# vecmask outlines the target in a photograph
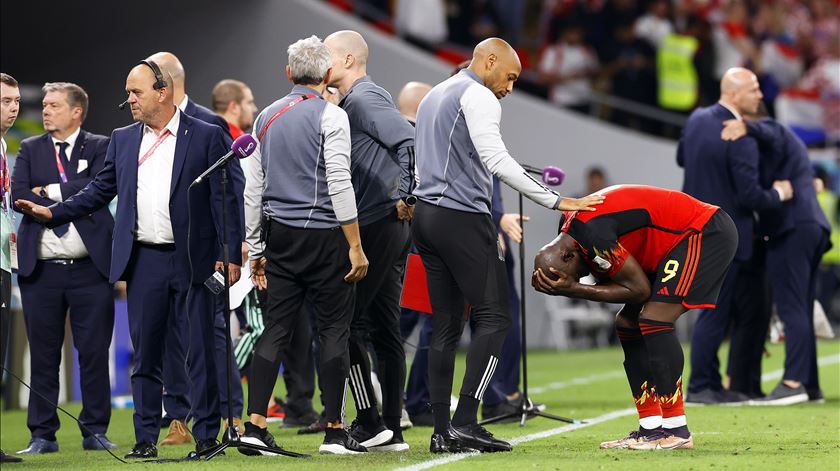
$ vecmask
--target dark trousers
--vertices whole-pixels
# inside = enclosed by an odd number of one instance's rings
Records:
[[[114,322],[114,306],[112,286],[88,257],[67,265],[38,261],[31,275],[18,278],[30,350],[31,387],[49,399],[45,400],[36,394],[30,394],[27,423],[33,437],[55,440],[55,434],[61,425],[54,404],[59,400],[59,372],[68,309],[74,345],[78,353],[83,408],[78,420],[88,429],[80,428],[84,437],[94,433],[106,433],[111,415],[110,399],[109,352]]]
[[[419,202],[416,208],[412,228],[412,235],[426,269],[430,299],[433,311],[433,329],[429,355],[429,381],[430,397],[432,405],[449,403],[454,372],[455,352],[469,311],[475,323],[475,329],[467,354],[466,369],[460,394],[480,401],[498,364],[501,349],[510,324],[507,285],[504,263],[500,257],[496,229],[489,215],[457,211]]]
[[[708,389],[717,391],[722,389],[718,351],[731,326],[730,359],[729,371],[732,379],[731,389],[750,395],[760,395],[761,357],[768,329],[770,309],[767,300],[767,287],[763,261],[765,253],[758,246],[751,261],[733,261],[722,286],[715,309],[704,309],[700,311],[692,334],[690,359],[691,363],[691,372],[688,389],[691,394]]]
[[[160,429],[163,379],[162,374],[164,347],[173,330],[171,318],[176,317],[174,325],[179,326],[186,339],[184,346],[188,363],[192,407],[191,416],[194,420],[192,432],[197,441],[217,438],[220,426],[218,380],[214,347],[214,301],[211,292],[201,284],[191,284],[188,268],[182,265],[173,246],[156,247],[136,243],[125,274],[128,293],[128,316],[130,333],[135,352],[135,363],[132,375],[132,392],[135,406],[134,421],[136,441],[156,443]]]
[[[816,223],[804,223],[780,237],[771,240],[768,249],[767,265],[773,298],[780,319],[784,325],[785,347],[784,379],[800,381],[809,389],[819,388],[816,348],[816,340],[813,327],[813,306],[816,293],[816,279],[819,262],[828,245],[828,233]]]
[[[505,260],[505,270],[507,277],[509,304],[511,315],[511,324],[503,344],[498,366],[483,399],[484,406],[494,406],[506,401],[507,396],[519,391],[520,373],[521,337],[520,310],[520,301],[517,291],[517,284],[518,276],[514,276],[514,263],[509,240],[505,237],[506,246],[508,250]]]
[[[165,415],[165,422],[176,420],[186,421],[190,415],[191,399],[190,382],[186,366],[186,358],[188,339],[182,317],[173,316],[170,320],[171,330],[166,342],[162,374],[164,387],[163,404]],[[212,295],[215,308],[214,325],[214,343],[213,347],[216,357],[220,411],[221,416],[226,418],[228,411],[228,398],[226,380],[231,382],[232,412],[234,417],[242,417],[244,399],[239,370],[231,349],[230,361],[230,372],[225,366],[227,336],[226,335],[224,301],[223,294]]]
[[[349,347],[350,369],[349,381],[358,411],[371,408],[375,412],[376,401],[370,375],[371,370],[367,346],[369,342],[372,346],[377,359],[378,375],[383,395],[382,414],[387,424],[396,422],[397,427],[401,413],[406,370],[405,355],[400,334],[400,310],[399,306],[403,275],[410,242],[408,223],[398,219],[395,213],[360,228],[360,234],[364,250],[370,264],[367,276],[356,285],[354,313]]]
[[[268,402],[277,378],[277,371],[292,337],[298,316],[305,315],[304,302],[308,301],[314,310],[320,343],[320,377],[327,421],[341,421],[345,384],[349,369],[348,347],[350,322],[352,318],[353,286],[342,279],[350,270],[347,243],[340,229],[319,230],[294,228],[271,221],[266,236],[266,271],[268,290],[266,308],[263,312],[265,329],[255,348],[249,379],[249,412],[265,416]],[[294,354],[310,354],[306,351]]]
[[[413,360],[409,370],[404,402],[406,411],[412,416],[431,412],[429,405],[428,370],[429,347],[432,330],[432,320],[428,314],[404,309],[401,319],[401,331],[404,339],[410,335],[415,325],[420,324],[420,331]]]

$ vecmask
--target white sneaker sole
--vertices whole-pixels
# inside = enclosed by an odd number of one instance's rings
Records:
[[[748,403],[751,406],[784,406],[791,405],[808,402],[808,397],[806,392],[799,394],[777,399],[773,400],[753,400]]]
[[[401,452],[408,451],[410,447],[408,443],[402,442],[404,443],[386,444],[372,447],[367,450],[370,452]]]
[[[361,445],[367,448],[385,444],[390,441],[393,437],[393,431],[386,429],[369,439],[363,442],[360,442]]]
[[[249,456],[283,456],[276,453],[268,452],[261,450],[257,450],[246,448],[236,448],[240,453]],[[240,441],[251,444],[265,447],[269,446],[259,439],[252,437],[248,437],[244,436],[240,437]]]
[[[362,454],[364,452],[361,452],[350,450],[339,444],[322,444],[319,448],[319,454],[325,454],[348,455]]]

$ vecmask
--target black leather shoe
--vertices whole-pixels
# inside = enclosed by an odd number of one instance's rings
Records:
[[[215,439],[207,439],[205,440],[198,440],[195,449],[196,453],[200,455],[204,452],[219,445],[219,442]],[[224,451],[222,451],[219,455],[225,455]]]
[[[11,455],[6,454],[3,450],[0,450],[0,463],[16,463],[24,461],[21,458]]]
[[[512,450],[512,446],[507,442],[494,438],[492,434],[485,429],[480,425],[475,423],[469,425],[457,427],[449,425],[450,434],[458,438],[461,443],[467,447],[475,449],[481,452],[508,452]]]
[[[129,459],[134,458],[138,458],[142,459],[149,458],[156,458],[158,454],[156,446],[152,443],[144,442],[144,443],[136,443],[131,452],[124,456]]]
[[[450,424],[445,433],[434,433],[431,438],[429,449],[431,453],[462,453],[479,451],[468,446],[455,434]]]

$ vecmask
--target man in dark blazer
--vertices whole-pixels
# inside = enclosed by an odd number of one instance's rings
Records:
[[[767,405],[787,405],[824,398],[819,384],[815,338],[812,315],[815,296],[817,270],[822,256],[829,247],[830,225],[819,205],[814,185],[814,175],[807,149],[800,139],[788,129],[772,119],[751,120],[747,121],[727,121],[723,133],[724,139],[738,139],[748,134],[758,141],[761,154],[760,182],[767,189],[776,178],[790,179],[796,197],[779,207],[760,212],[760,233],[768,238],[767,269],[773,299],[779,316],[785,327],[785,365],[783,379],[768,396],[756,402]],[[733,387],[737,386],[737,378],[733,377]]]
[[[170,332],[170,316],[187,315],[189,346],[188,360],[193,394],[192,414],[195,419],[192,431],[198,452],[215,445],[220,423],[216,366],[213,344],[213,316],[215,300],[202,284],[213,273],[216,262],[221,259],[221,239],[225,234],[230,245],[238,248],[242,240],[239,200],[231,188],[222,202],[220,177],[216,173],[206,182],[189,189],[190,183],[227,151],[221,129],[184,115],[173,104],[170,78],[151,61],[143,61],[132,69],[126,81],[126,90],[133,117],[139,123],[113,131],[104,168],[88,186],[70,199],[49,208],[21,200],[15,202],[21,210],[55,226],[77,219],[106,205],[114,196],[118,197],[110,273],[111,281],[123,279],[127,282],[129,326],[135,351],[135,366],[132,379],[136,444],[127,458],[148,458],[157,456],[156,441],[160,430],[162,385],[161,374],[163,347]],[[240,252],[236,250],[230,252],[232,282],[239,279]],[[223,205],[227,208],[228,224],[222,225]],[[242,173],[238,166],[231,165],[230,173]]]
[[[110,402],[109,351],[114,321],[113,287],[109,281],[110,249],[114,220],[106,206],[67,225],[49,229],[31,216],[25,215],[22,219],[18,235],[18,277],[30,349],[32,387],[47,398],[31,393],[28,406],[28,426],[32,434],[29,446],[18,454],[37,454],[59,451],[55,433],[60,425],[55,406],[59,393],[59,371],[68,307],[74,344],[78,352],[83,406],[80,418],[84,449],[98,450],[117,447],[105,437],[110,419]],[[59,82],[44,85],[43,120],[47,133],[24,140],[21,144],[11,183],[16,198],[47,205],[71,196],[88,184],[103,167],[109,139],[80,129],[88,108],[88,96],[79,85]]]
[[[755,139],[747,138],[725,143],[720,137],[723,121],[739,117],[746,112],[756,112],[762,97],[755,74],[743,68],[732,68],[722,77],[720,102],[712,106],[695,110],[686,124],[677,152],[677,163],[685,169],[683,191],[702,201],[719,206],[727,212],[736,224],[739,240],[735,258],[725,280],[715,309],[703,309],[699,315],[693,332],[691,354],[691,374],[686,402],[705,403],[741,402],[747,399],[747,394],[759,394],[761,391],[740,391],[740,395],[723,389],[719,371],[718,349],[732,324],[733,328],[731,348],[738,353],[732,356],[740,361],[730,367],[731,374],[749,376],[755,367],[760,368],[760,349],[763,345],[767,322],[763,262],[763,254],[754,251],[755,237],[754,211],[776,208],[793,196],[790,181],[777,181],[767,190],[759,185],[759,154]]]
[[[164,388],[163,404],[165,412],[164,425],[169,422],[170,431],[162,441],[161,445],[172,445],[185,443],[191,441],[186,424],[191,403],[189,393],[187,375],[184,365],[186,341],[180,334],[186,326],[173,326],[172,330],[176,333],[168,338],[164,358],[163,374]],[[244,400],[239,371],[232,355],[226,359],[226,326],[224,316],[229,314],[229,309],[224,306],[223,296],[218,296],[214,323],[216,360],[218,365],[218,374],[220,397],[220,412],[225,419],[228,411],[227,380],[230,384],[232,400],[231,408],[234,421],[244,434],[240,420],[243,410]],[[158,52],[146,58],[160,65],[161,69],[171,75],[173,83],[173,100],[177,107],[186,115],[220,127],[224,131],[227,147],[232,141],[228,124],[224,119],[207,108],[194,102],[187,94],[185,88],[186,74],[183,65],[175,55],[169,52]],[[236,194],[241,196],[244,191],[244,178],[239,178],[241,174],[229,174]],[[226,360],[230,364],[229,376],[224,364]],[[240,201],[240,207],[244,206],[244,201]],[[244,219],[241,223],[244,231]]]

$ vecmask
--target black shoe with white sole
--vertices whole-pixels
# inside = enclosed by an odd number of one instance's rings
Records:
[[[351,437],[349,432],[342,428],[333,428],[327,427],[325,431],[325,440],[319,448],[319,453],[324,454],[358,454],[368,452],[367,448],[359,444],[355,439]]]
[[[393,432],[380,423],[372,427],[363,426],[360,421],[354,420],[349,430],[349,434],[354,440],[364,447],[368,448],[384,444],[390,441],[393,437]]]
[[[249,422],[244,424],[246,433],[239,438],[243,442],[261,446],[273,448],[279,448],[272,434],[266,429],[261,428]],[[237,447],[238,451],[244,455],[253,456],[281,456],[277,453],[274,453],[262,450],[257,450],[249,448]]]

